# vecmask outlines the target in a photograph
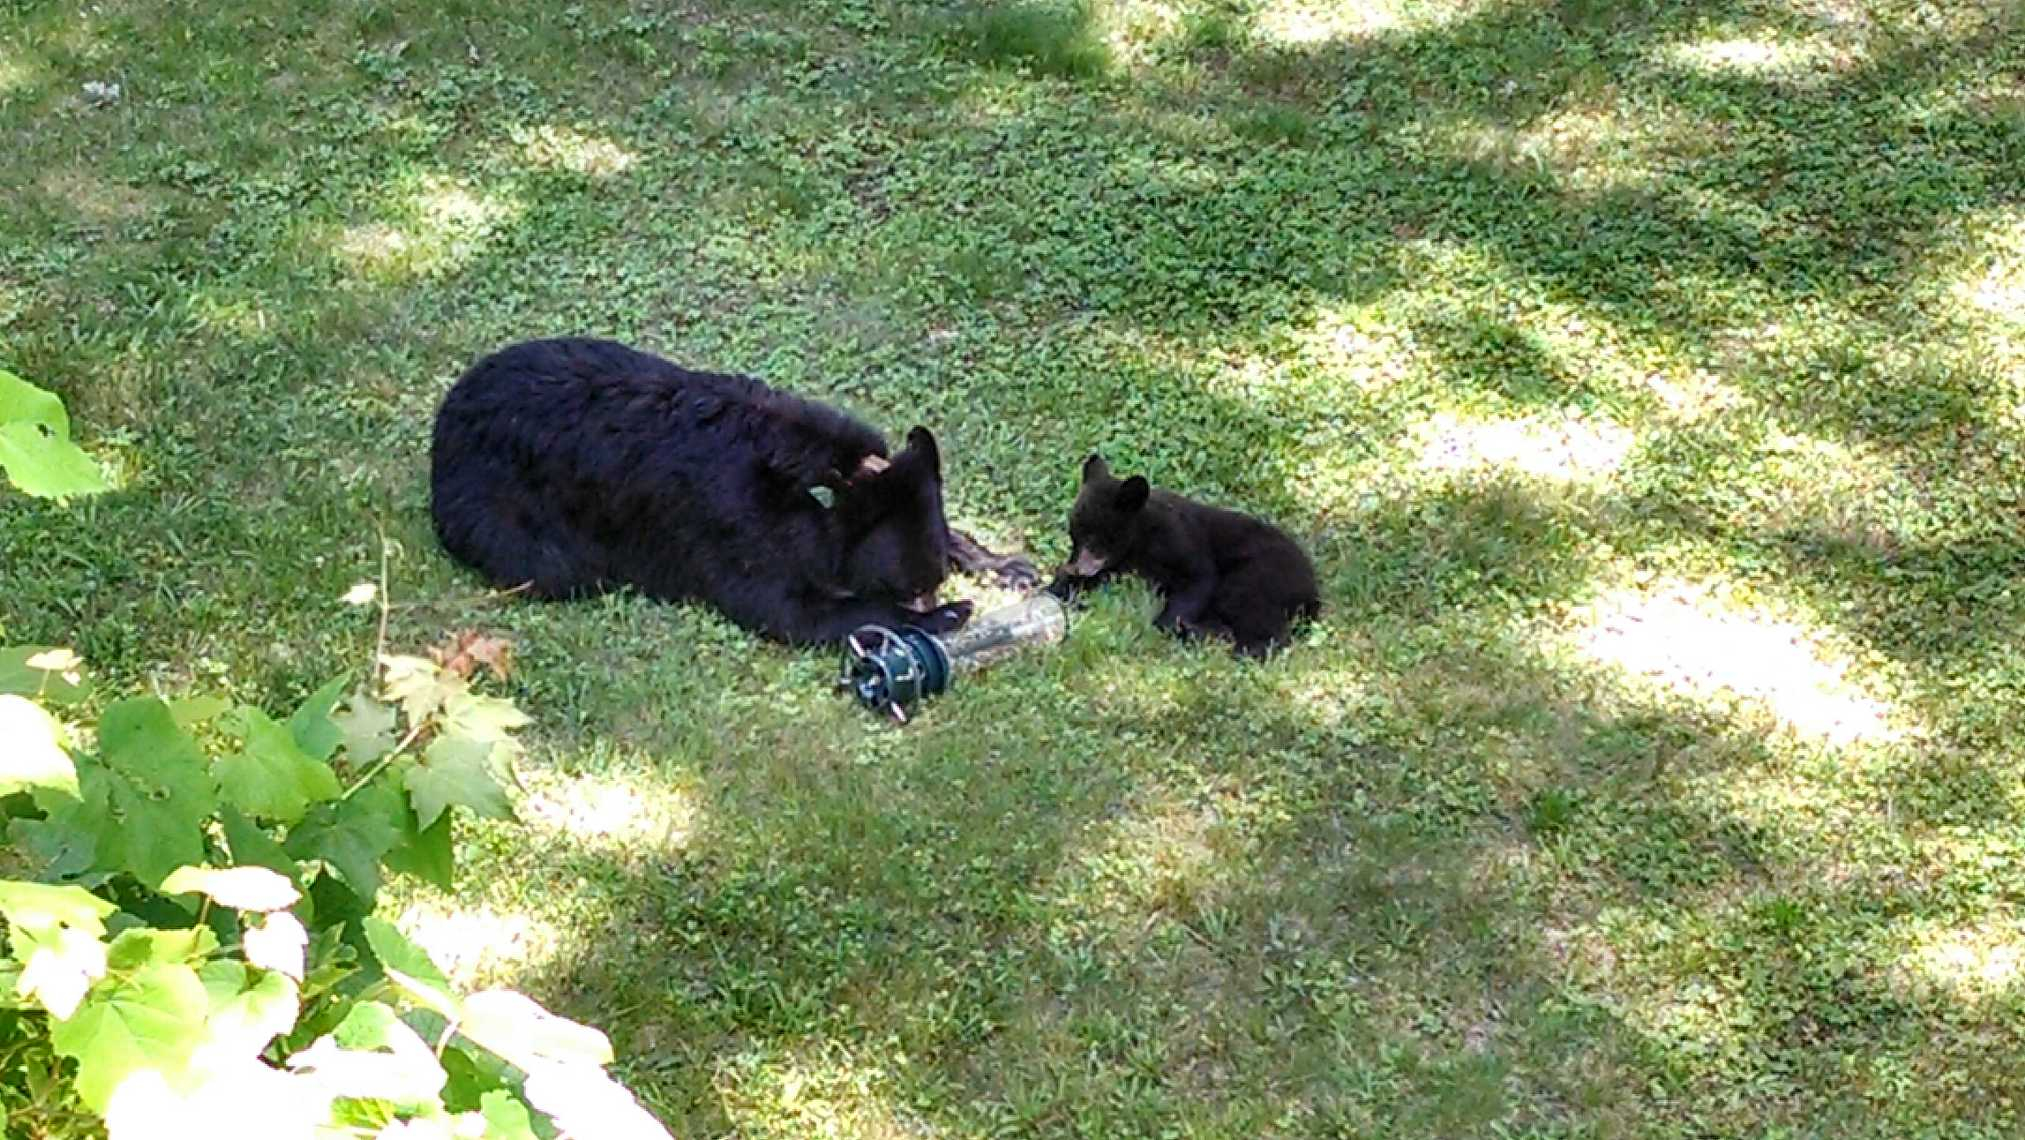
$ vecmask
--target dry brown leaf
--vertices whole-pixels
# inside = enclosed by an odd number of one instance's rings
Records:
[[[502,681],[508,678],[511,668],[512,643],[505,638],[483,635],[471,629],[453,633],[443,644],[428,651],[430,658],[445,670],[468,679],[481,665]]]

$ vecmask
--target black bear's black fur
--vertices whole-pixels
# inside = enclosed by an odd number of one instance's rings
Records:
[[[971,602],[929,607],[951,566],[1032,580],[1030,564],[992,553],[946,526],[938,444],[924,427],[911,430],[905,448],[882,466],[889,449],[880,433],[838,410],[779,391],[748,377],[688,371],[651,355],[602,339],[552,339],[516,344],[481,359],[451,388],[437,416],[432,449],[432,514],[445,550],[495,584],[546,598],[573,598],[625,586],[657,598],[708,602],[743,627],[780,641],[810,644],[838,642],[860,625],[905,623],[944,633],[968,620]],[[827,507],[813,491],[829,487],[835,501]]]
[[[1165,600],[1154,622],[1163,631],[1183,636],[1206,635],[1228,639],[1244,655],[1261,655],[1288,642],[1293,622],[1315,618],[1321,610],[1315,573],[1309,557],[1288,534],[1264,520],[1151,488],[1143,476],[1117,479],[1099,454],[1085,460],[1079,493],[1070,519],[1072,558],[1048,589],[1059,596],[1070,596],[1121,572],[1146,579]]]

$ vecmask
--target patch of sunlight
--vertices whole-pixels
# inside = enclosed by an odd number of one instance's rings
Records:
[[[1889,740],[1898,734],[1894,708],[1853,681],[1851,660],[1831,646],[1824,631],[1758,604],[1740,603],[1725,585],[1666,579],[1643,587],[1608,592],[1576,614],[1565,643],[1580,657],[1619,670],[1635,683],[1663,693],[1683,695],[1725,713],[1740,701],[1801,736],[1835,745]]]
[[[1894,541],[1893,528],[1877,504],[1895,499],[1909,500],[1916,493],[1888,459],[1867,443],[1853,446],[1839,441],[1774,429],[1763,445],[1762,454],[1767,481],[1772,484],[1757,507],[1763,521],[1774,526],[1810,527],[1856,546],[1883,548]]]
[[[1660,51],[1661,63],[1715,77],[1781,78],[1786,79],[1823,78],[1861,62],[1866,55],[1857,43],[1821,35],[1803,37],[1710,39],[1692,43],[1670,45]]]
[[[569,127],[546,125],[528,131],[516,131],[512,139],[520,145],[526,160],[536,166],[594,177],[606,177],[629,170],[638,160],[638,155],[607,138],[588,135]]]
[[[1905,924],[1901,933],[1903,949],[1897,961],[1898,976],[1915,988],[1935,989],[1964,1001],[1979,1002],[2001,997],[2017,988],[2025,971],[2025,925],[2016,919],[1990,920],[1968,925],[1950,925],[1917,918]]]
[[[573,935],[547,919],[519,911],[496,909],[486,905],[457,906],[445,901],[416,901],[403,908],[395,923],[431,956],[459,986],[474,987],[510,981],[556,958],[569,944]]]
[[[1163,802],[1091,828],[1086,838],[1066,857],[1050,899],[1063,925],[1129,935],[1143,933],[1157,916],[1187,921],[1225,896],[1236,883],[1235,856],[1241,856],[1243,842],[1228,815],[1237,804],[1228,796],[1212,803]]]
[[[16,90],[26,88],[39,77],[40,71],[33,63],[16,52],[0,50],[0,96]]]
[[[1668,1053],[1703,1058],[1720,1056],[1742,1047],[1739,1029],[1751,1016],[1744,1000],[1704,981],[1690,981],[1664,993],[1616,1005],[1616,1011],[1630,1026]]]
[[[1184,28],[1183,14],[1178,5],[1162,0],[1113,0],[1104,10],[1103,37],[1118,59],[1128,64],[1140,64],[1152,58],[1160,45],[1176,39]]]
[[[1469,16],[1478,5],[1471,3],[1430,4],[1416,0],[1372,0],[1351,4],[1303,0],[1267,0],[1255,10],[1257,33],[1270,44],[1299,47],[1373,36],[1390,32],[1438,28]]]
[[[1593,387],[1610,386],[1630,397],[1655,400],[1665,409],[1664,416],[1677,423],[1690,423],[1746,402],[1742,392],[1704,368],[1687,361],[1625,329],[1610,318],[1557,300],[1539,301],[1524,317],[1524,325],[1536,334],[1540,343]]]
[[[187,304],[192,318],[200,329],[230,331],[246,339],[266,334],[269,317],[264,309],[247,297],[230,298],[220,295],[212,290],[200,288],[189,296]]]
[[[1639,107],[1630,113],[1613,103],[1574,102],[1550,110],[1520,126],[1498,124],[1475,116],[1439,115],[1408,132],[1421,145],[1447,158],[1489,166],[1519,175],[1551,177],[1560,186],[1574,192],[1597,194],[1620,192],[1652,193],[1663,187],[1665,171],[1713,150],[1709,129],[1680,113]]]
[[[1491,167],[1516,174],[1547,175],[1554,172],[1550,147],[1544,138],[1506,126],[1467,117],[1449,116],[1428,122],[1420,131],[1422,144],[1450,158]]]
[[[1603,419],[1575,416],[1485,419],[1444,412],[1436,415],[1416,429],[1419,467],[1427,471],[1456,472],[1492,468],[1539,479],[1591,486],[1607,483],[1626,460],[1638,437],[1629,429]]]
[[[1693,365],[1648,373],[1646,387],[1664,406],[1670,419],[1679,424],[1690,425],[1721,412],[1744,406],[1749,401],[1742,391],[1707,368]]]
[[[827,1041],[820,1046],[766,1056],[746,1055],[721,1064],[713,1082],[734,1132],[818,1138],[863,1138],[867,1140],[931,1140],[947,1133],[908,1109],[895,1092],[896,1071],[875,1059],[853,1056],[844,1045]]]
[[[642,782],[552,774],[547,778],[528,775],[526,792],[517,809],[528,825],[546,830],[589,850],[630,856],[667,854],[686,849],[699,821],[699,808],[693,795],[685,789]]]
[[[1341,447],[1313,448],[1294,462],[1284,481],[1285,489],[1306,512],[1319,520],[1366,513],[1376,508],[1390,492],[1403,491],[1409,487],[1388,455],[1358,456]]]
[[[1366,698],[1368,674],[1348,667],[1340,667],[1285,673],[1277,677],[1274,684],[1277,702],[1308,717],[1318,726],[1332,729],[1341,725]]]
[[[461,180],[439,175],[425,176],[389,210],[394,219],[349,227],[337,238],[336,250],[353,268],[382,277],[420,277],[457,268],[490,242],[497,232],[520,216],[524,206],[515,198],[477,190]]]
[[[1959,276],[1951,291],[1954,300],[1996,322],[2011,345],[2025,345],[2025,210],[2009,209],[1991,219],[1974,241],[1978,254]]]
[[[1372,391],[1387,387],[1406,377],[1412,368],[1402,331],[1370,316],[1365,305],[1335,305],[1319,308],[1308,328],[1295,334],[1291,353],[1302,364],[1326,374],[1323,378],[1330,387]]]
[[[1615,106],[1585,106],[1577,104],[1549,112],[1517,136],[1519,144],[1545,157],[1565,185],[1571,190],[1596,194],[1645,188],[1654,182],[1654,173],[1643,166],[1648,156],[1636,142],[1650,128],[1643,113],[1635,118],[1627,117]]]
[[[1637,907],[1606,906],[1589,922],[1548,932],[1548,942],[1585,987],[1606,992],[1611,1012],[1656,1047],[1679,1057],[1712,1058],[1731,1054],[1744,1046],[1742,1033],[1755,1019],[1748,998],[1720,984],[1727,979],[1702,975],[1681,976],[1664,962],[1672,947],[1698,942],[1712,917],[1669,906]],[[1702,904],[1700,910],[1734,910],[1734,902],[1714,901]]]
[[[1790,840],[1801,839],[1835,849],[1840,835],[1858,833],[1877,824],[1876,806],[1867,777],[1883,765],[1884,749],[1869,753],[1827,752],[1804,757],[1782,757],[1779,763],[1756,763],[1749,741],[1726,746],[1719,741],[1701,745],[1709,767],[1686,780],[1692,794],[1683,800],[1721,818],[1732,819]],[[1866,873],[1859,863],[1827,858],[1808,867],[1808,876],[1816,886],[1827,889],[1842,889]]]

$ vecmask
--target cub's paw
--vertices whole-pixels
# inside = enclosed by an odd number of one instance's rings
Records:
[[[942,605],[912,618],[911,624],[932,634],[945,634],[962,627],[970,618],[974,609],[974,602],[967,600]]]

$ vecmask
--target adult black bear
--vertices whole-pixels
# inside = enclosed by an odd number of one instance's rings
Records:
[[[1151,488],[1142,475],[1117,480],[1100,454],[1085,460],[1079,493],[1071,515],[1072,558],[1048,589],[1066,597],[1122,572],[1148,579],[1165,601],[1154,623],[1163,631],[1183,636],[1206,635],[1229,639],[1240,653],[1257,656],[1288,642],[1291,623],[1319,615],[1320,603],[1313,563],[1289,535],[1266,521]]]
[[[996,555],[946,526],[938,445],[926,428],[915,427],[896,456],[878,432],[838,410],[777,391],[748,377],[687,371],[651,355],[602,339],[552,339],[515,344],[480,360],[450,389],[437,416],[432,449],[432,514],[445,550],[499,587],[517,587],[541,598],[579,597],[627,585],[655,598],[709,602],[747,630],[790,643],[838,642],[860,625],[905,623],[944,633],[968,620],[970,601],[936,606],[934,595],[952,566],[1033,582],[1034,570],[1025,560]],[[834,493],[828,507],[813,492],[821,486]]]

